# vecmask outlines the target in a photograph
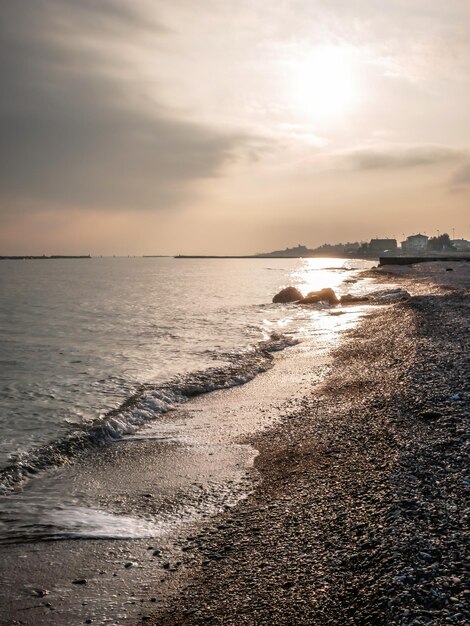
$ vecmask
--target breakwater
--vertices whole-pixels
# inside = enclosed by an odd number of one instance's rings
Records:
[[[470,255],[445,255],[439,256],[397,256],[393,257],[389,256],[379,257],[379,265],[410,265],[418,263],[433,262],[439,261],[444,262],[453,262],[470,261]]]

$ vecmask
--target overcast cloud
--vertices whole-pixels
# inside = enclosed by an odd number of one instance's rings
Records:
[[[131,8],[140,4],[107,1],[37,0],[33,3],[20,0],[5,0],[0,7],[2,50],[0,61],[2,84],[0,100],[0,184],[4,200],[2,209],[7,212],[19,198],[33,211],[46,202],[56,206],[66,205],[110,209],[165,209],[177,205],[185,198],[193,181],[217,175],[221,166],[232,157],[234,149],[245,140],[242,136],[178,119],[156,101],[149,102],[138,76],[133,75],[132,63],[126,61],[128,41],[136,49],[150,37],[155,41],[168,35],[165,30],[149,16]]]
[[[441,146],[381,146],[383,147],[366,148],[352,151],[342,156],[342,159],[349,165],[355,169],[362,170],[380,170],[410,168],[443,164],[458,161],[464,158],[465,154],[459,150]]]
[[[0,253],[154,253],[246,253],[304,243],[312,246],[326,241],[362,239],[382,233],[455,228],[470,237],[468,225],[470,130],[470,3],[466,0],[283,0],[200,0],[1,0],[0,9]]]

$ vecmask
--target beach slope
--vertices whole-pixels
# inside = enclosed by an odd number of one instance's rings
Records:
[[[146,620],[154,625],[199,624],[302,624],[317,625],[465,624],[470,618],[465,565],[468,560],[468,480],[466,448],[469,413],[468,341],[469,297],[463,290],[416,296],[407,302],[375,311],[352,332],[335,355],[334,365],[328,380],[279,426],[251,440],[260,452],[255,465],[262,479],[252,496],[216,520],[216,524],[189,539],[186,547],[190,577],[186,576],[179,594]]]

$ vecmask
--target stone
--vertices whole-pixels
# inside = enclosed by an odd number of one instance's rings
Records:
[[[44,597],[50,593],[49,590],[36,588],[37,589],[33,589],[32,594],[33,595],[37,597]]]
[[[183,615],[186,616],[190,616],[196,613],[196,610],[194,609],[186,609],[183,611]]]
[[[369,298],[366,296],[354,296],[350,294],[346,294],[340,297],[340,302],[342,305],[357,304],[364,304],[369,302]]]
[[[321,302],[326,303],[330,305],[334,305],[339,304],[340,301],[333,290],[330,288],[324,288],[320,290],[313,292],[309,292],[305,298],[299,300],[298,304],[315,304]]]
[[[316,304],[320,302],[321,302],[321,298],[317,295],[312,292],[297,302],[297,304],[307,305],[310,304]]]
[[[274,296],[272,302],[275,303],[289,303],[298,301],[302,299],[303,297],[302,293],[294,287],[290,286],[283,289],[278,293]]]
[[[439,419],[443,415],[439,412],[434,410],[428,410],[421,413],[421,418],[425,420]]]
[[[374,292],[369,295],[370,299],[375,302],[380,303],[392,303],[401,301],[406,300],[410,298],[410,294],[405,290],[398,288],[394,289],[387,289]]]

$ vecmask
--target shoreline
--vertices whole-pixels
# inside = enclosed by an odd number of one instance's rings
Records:
[[[390,610],[400,611],[408,587],[421,587],[404,560],[395,555],[401,548],[394,530],[404,528],[404,537],[416,537],[415,527],[407,527],[412,495],[396,495],[408,489],[410,467],[401,462],[408,450],[427,449],[422,437],[455,424],[439,417],[422,418],[418,399],[430,392],[431,412],[451,374],[445,357],[450,353],[462,380],[466,370],[455,351],[467,344],[468,295],[421,289],[415,282],[417,295],[404,304],[370,309],[360,324],[346,335],[327,363],[319,364],[315,352],[297,347],[289,354],[276,356],[276,366],[246,385],[201,396],[189,407],[196,422],[208,407],[214,416],[242,413],[264,425],[255,435],[240,431],[237,436],[239,451],[246,450],[254,460],[254,468],[247,467],[245,494],[234,506],[184,527],[171,546],[162,537],[136,540],[38,542],[24,550],[18,545],[7,554],[0,575],[12,590],[10,618],[0,624],[51,624],[78,623],[117,624],[313,624],[421,624],[413,612],[392,620]],[[91,487],[100,474],[110,476],[107,498],[95,501],[118,514],[130,510],[145,512],[150,502],[145,476],[150,469],[156,477],[166,458],[158,460],[151,441],[135,441],[109,448],[102,461],[76,469],[75,483],[87,475]],[[446,380],[433,379],[433,387],[415,383],[423,373],[422,347],[434,367],[440,358]],[[446,580],[460,576],[445,574],[417,556],[419,565]],[[101,619],[95,609],[112,588],[112,594],[101,608],[109,607],[108,619]],[[440,336],[451,319],[459,332],[449,338]],[[461,584],[451,582],[458,601],[450,604],[459,612]],[[421,336],[437,310],[441,323]],[[202,455],[209,483],[213,456]],[[84,601],[79,613],[73,613],[71,598]],[[49,591],[44,599],[34,597],[36,587]],[[391,277],[373,271],[374,278],[390,283]],[[433,556],[433,548],[424,544],[419,551]],[[446,352],[439,347],[447,340],[454,346]],[[73,579],[87,579],[83,587],[73,584]],[[432,478],[433,469],[425,468],[424,476]],[[442,624],[442,608],[437,621],[425,623]],[[448,450],[462,443],[458,437]],[[243,459],[234,457],[233,468]],[[462,522],[451,521],[455,529]]]
[[[191,372],[183,376],[176,377],[160,384],[142,384],[135,392],[116,407],[82,425],[74,431],[22,454],[18,460],[0,467],[0,496],[19,492],[28,481],[40,472],[56,469],[73,462],[88,451],[100,449],[100,446],[119,442],[125,436],[133,433],[140,428],[152,425],[153,421],[198,396],[239,385],[243,385],[273,366],[273,354],[297,343],[290,336],[274,336],[254,344],[251,351],[238,353],[236,361],[205,370]]]
[[[470,616],[466,583],[465,554],[466,516],[468,512],[468,481],[465,464],[465,430],[468,426],[470,389],[468,385],[468,294],[442,292],[413,296],[408,302],[372,313],[337,351],[331,374],[322,386],[322,394],[303,398],[303,408],[279,426],[251,440],[260,453],[254,464],[262,479],[253,495],[187,543],[192,565],[178,596],[149,620],[152,625],[203,624],[298,624],[313,625],[466,624]]]
[[[68,523],[79,514],[78,523],[88,522],[82,514],[109,512],[103,523],[121,523],[128,515],[135,516],[133,521],[151,519],[161,526],[141,535],[127,538],[121,532],[108,539],[83,535],[75,539],[63,538],[59,541],[36,541],[34,534],[28,543],[13,543],[2,546],[0,577],[4,591],[0,613],[0,625],[9,626],[16,620],[30,626],[44,626],[86,623],[132,624],[146,616],[166,598],[173,597],[178,588],[177,578],[190,574],[186,538],[209,526],[218,512],[236,505],[256,488],[258,472],[252,469],[257,450],[244,439],[248,433],[264,429],[291,412],[317,381],[322,380],[329,361],[327,353],[306,348],[305,344],[297,344],[286,351],[274,352],[275,365],[245,384],[200,395],[161,417],[141,433],[100,449],[100,454],[88,449],[73,464],[46,471],[26,482],[18,500],[41,506],[39,518],[32,509],[30,519],[44,538],[54,538],[54,526],[48,527],[47,511],[42,504],[43,495],[70,494],[65,501],[59,501],[64,516],[51,522]],[[15,496],[8,495],[12,507],[17,505]],[[348,324],[349,315],[341,317],[341,325]],[[43,598],[36,596],[36,590],[48,592]],[[73,580],[84,580],[83,586],[74,584]],[[213,425],[207,433],[206,424]],[[86,510],[79,507],[85,501]]]

